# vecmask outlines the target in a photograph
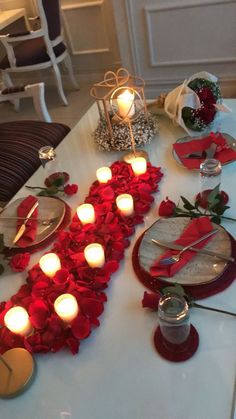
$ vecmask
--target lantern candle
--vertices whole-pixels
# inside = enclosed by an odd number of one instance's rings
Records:
[[[94,223],[95,221],[95,213],[94,208],[92,204],[81,204],[77,209],[77,213],[78,217],[83,225],[90,223]]]
[[[46,275],[51,278],[53,278],[57,271],[61,269],[61,265],[59,257],[54,253],[50,253],[46,254],[40,258],[39,263],[40,267],[45,274]]]
[[[132,215],[134,209],[133,200],[132,196],[129,194],[123,194],[118,196],[117,195],[116,202],[117,206],[123,215],[128,216]]]
[[[108,167],[101,167],[96,171],[96,175],[99,182],[102,183],[107,183],[112,177],[112,173],[110,168]]]
[[[73,295],[66,293],[68,294],[63,294],[58,297],[55,301],[54,304],[54,308],[58,316],[66,323],[71,323],[77,316],[79,312],[79,307],[76,299]]]
[[[135,157],[131,162],[131,164],[134,174],[137,176],[145,173],[147,169],[147,162],[145,158],[143,157]]]
[[[30,322],[28,313],[27,312],[24,308],[20,306],[16,306],[8,310],[4,317],[4,322],[6,327],[12,332],[23,336],[27,336],[31,333],[32,329],[32,326]]]
[[[104,265],[105,261],[104,249],[103,248],[99,243],[93,243],[85,247],[84,251],[84,255],[87,262],[91,268],[100,268]]]
[[[135,114],[134,95],[129,89],[127,89],[117,97],[118,111],[119,115],[123,118],[128,117],[130,118],[131,117]]]

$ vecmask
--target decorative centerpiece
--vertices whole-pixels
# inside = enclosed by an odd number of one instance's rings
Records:
[[[133,153],[135,157],[146,154],[136,150],[136,147],[149,143],[158,130],[158,123],[156,117],[150,114],[147,110],[146,102],[144,92],[144,88],[145,84],[142,78],[130,75],[126,69],[120,68],[116,73],[109,71],[104,75],[104,80],[98,83],[94,84],[90,92],[91,96],[95,98],[98,107],[100,118],[97,129],[95,130],[94,137],[99,149],[108,151],[113,150],[119,150],[117,151],[132,149]]]
[[[163,94],[159,97],[156,104],[158,108],[162,108],[171,119],[175,123],[179,125],[191,136],[195,136],[204,131],[211,130],[218,111],[230,112],[230,109],[222,103],[222,97],[217,78],[211,74],[203,71],[193,75],[187,81],[187,79],[179,86],[172,91],[165,95]]]

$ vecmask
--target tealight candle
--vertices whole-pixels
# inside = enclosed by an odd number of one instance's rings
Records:
[[[79,312],[79,307],[76,298],[72,295],[67,293],[61,295],[55,300],[54,304],[54,308],[58,316],[66,323],[71,323],[77,316]]]
[[[19,334],[23,336],[27,336],[31,333],[32,329],[32,326],[27,312],[24,308],[19,306],[16,306],[8,310],[4,317],[4,322],[6,327],[12,332],[16,334]]]
[[[117,206],[120,211],[121,211],[123,215],[128,216],[130,216],[133,212],[134,209],[133,200],[132,196],[129,194],[124,194],[117,196],[116,201]]]
[[[46,254],[40,258],[39,263],[40,267],[45,274],[49,277],[51,278],[55,275],[57,271],[61,269],[61,265],[59,257],[54,253],[50,253]]]
[[[100,268],[104,265],[105,261],[104,249],[103,248],[99,243],[93,243],[85,247],[84,251],[84,255],[87,262],[91,268]]]
[[[147,162],[145,158],[143,157],[135,157],[131,162],[131,164],[134,174],[137,176],[145,173],[147,169]]]
[[[108,167],[101,167],[96,171],[96,175],[99,182],[102,183],[107,183],[112,177],[112,173],[110,168]]]
[[[95,221],[95,213],[94,208],[92,204],[81,204],[77,209],[77,213],[78,217],[83,225],[90,223],[94,223]]]
[[[128,117],[130,118],[131,117],[135,114],[134,95],[129,89],[127,89],[117,97],[118,111],[119,115],[123,118]]]

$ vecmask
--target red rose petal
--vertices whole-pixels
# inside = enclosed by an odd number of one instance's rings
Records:
[[[85,338],[89,335],[90,331],[90,323],[88,319],[81,315],[80,315],[75,319],[74,319],[71,325],[71,329],[74,336],[75,337],[80,340]]]

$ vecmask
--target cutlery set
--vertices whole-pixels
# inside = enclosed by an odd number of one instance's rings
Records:
[[[180,250],[180,252],[176,255],[174,255],[168,258],[166,258],[160,261],[161,264],[166,265],[172,264],[177,262],[179,261],[181,256],[185,251],[189,250],[193,251],[197,253],[209,255],[210,256],[219,258],[225,260],[229,262],[234,262],[234,258],[230,256],[225,255],[221,253],[214,252],[204,248],[195,248],[194,246],[212,235],[218,232],[218,229],[214,229],[216,230],[213,230],[209,233],[203,236],[199,239],[191,243],[187,246],[182,246],[178,244],[176,244],[172,242],[162,241],[154,239],[151,239],[152,242],[157,245],[161,247],[167,248],[173,250]]]
[[[45,227],[43,231],[51,226],[60,219],[58,218],[60,217],[43,218],[39,218],[33,217],[34,212],[37,207],[38,207],[39,203],[40,202],[36,202],[28,212],[25,217],[9,216],[0,215],[0,220],[14,221],[14,222],[18,221],[22,221],[22,223],[18,229],[17,232],[14,237],[9,248],[10,249],[18,242],[25,232],[27,224],[30,221],[34,221],[38,222],[36,223]],[[42,231],[40,231],[40,234],[42,234]]]

